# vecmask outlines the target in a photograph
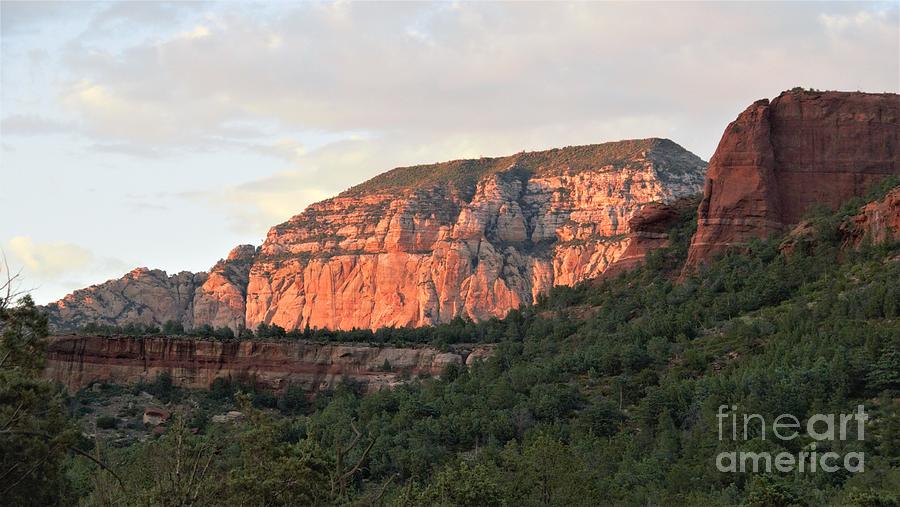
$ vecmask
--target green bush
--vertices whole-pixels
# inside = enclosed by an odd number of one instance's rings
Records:
[[[119,419],[113,416],[101,416],[97,418],[96,423],[97,428],[102,429],[114,429],[118,427],[119,423]]]

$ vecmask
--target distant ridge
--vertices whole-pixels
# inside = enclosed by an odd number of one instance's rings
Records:
[[[474,185],[478,181],[490,175],[507,171],[513,167],[532,176],[552,176],[575,173],[609,166],[614,169],[619,169],[646,156],[655,157],[660,160],[670,157],[681,157],[699,164],[706,164],[703,160],[683,148],[671,140],[662,138],[646,138],[566,147],[520,153],[497,157],[483,157],[475,159],[458,159],[436,163],[399,167],[380,174],[343,192],[340,196],[355,196],[383,192],[389,193],[447,184],[457,185],[461,187]]]

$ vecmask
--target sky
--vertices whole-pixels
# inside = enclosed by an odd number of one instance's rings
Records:
[[[900,13],[897,2],[857,3],[457,3],[321,3],[1,2],[0,15],[0,245],[12,272],[21,272],[20,285],[40,303],[56,300],[73,290],[119,276],[139,265],[173,272],[206,270],[238,243],[260,244],[269,228],[302,211],[308,204],[331,196],[392,167],[633,138],[668,137],[708,161],[729,121],[755,100],[795,87],[896,93],[900,87]]]

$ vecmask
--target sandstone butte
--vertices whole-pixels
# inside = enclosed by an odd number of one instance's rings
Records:
[[[702,200],[699,206],[697,230],[692,239],[685,273],[728,248],[744,246],[748,241],[784,231],[799,223],[804,215],[817,205],[835,208],[851,197],[864,195],[871,186],[889,175],[900,173],[900,96],[893,94],[800,91],[796,89],[782,94],[771,101],[764,99],[753,103],[727,127],[710,162]]]
[[[554,285],[571,284],[600,275],[623,254],[633,239],[628,221],[648,203],[668,203],[700,193],[707,164],[669,139],[643,139],[401,168],[384,173],[333,198],[312,205],[288,221],[272,228],[261,246],[240,245],[207,273],[182,272],[171,276],[162,271],[139,268],[118,279],[80,290],[46,307],[54,330],[67,331],[88,323],[123,325],[129,323],[162,324],[171,319],[188,328],[204,325],[254,328],[262,322],[287,328],[373,329],[385,326],[420,326],[446,322],[458,316],[477,320],[504,316],[510,309],[529,304]],[[658,227],[646,234],[664,234]],[[637,260],[642,254],[639,248],[631,257]]]

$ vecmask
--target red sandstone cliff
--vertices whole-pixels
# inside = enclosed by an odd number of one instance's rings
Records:
[[[205,325],[255,328],[260,322],[292,329],[304,327],[342,329],[435,324],[463,316],[477,320],[506,314],[510,309],[533,302],[538,294],[555,285],[575,283],[598,275],[623,254],[630,241],[628,221],[645,203],[670,201],[699,192],[705,170],[704,162],[668,139],[645,139],[395,169],[330,199],[314,204],[288,221],[272,228],[258,251],[248,246],[238,248],[207,275],[183,273],[168,278],[162,271],[136,270],[122,279],[81,290],[47,307],[54,327],[65,330],[89,322],[121,325],[132,322],[161,324],[172,318],[187,327]]]
[[[693,238],[686,269],[692,269],[705,260],[731,246],[740,246],[753,239],[784,231],[786,227],[797,223],[812,206],[819,204],[834,208],[851,197],[862,195],[870,186],[888,175],[900,173],[900,96],[893,94],[789,91],[770,101],[765,99],[755,102],[728,126],[710,162],[702,200],[698,210],[698,228]]]
[[[153,381],[159,373],[168,372],[176,385],[191,388],[208,388],[216,378],[230,378],[237,381],[252,382],[266,389],[278,390],[292,384],[300,386],[309,392],[335,387],[343,379],[364,383],[370,390],[393,385],[405,378],[424,374],[440,375],[449,364],[468,364],[488,357],[492,350],[490,346],[458,346],[447,353],[428,347],[404,348],[294,342],[222,342],[158,337],[150,338],[57,336],[49,339],[44,377],[60,383],[73,391],[97,382],[124,384]]]

